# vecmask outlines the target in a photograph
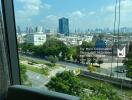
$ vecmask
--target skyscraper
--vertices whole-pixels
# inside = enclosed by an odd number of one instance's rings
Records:
[[[63,18],[65,17],[59,19],[59,33],[66,35],[69,35],[69,22],[68,18]]]
[[[38,33],[43,33],[43,27],[42,26],[38,26],[36,27],[35,28],[35,32]]]
[[[33,33],[33,28],[31,27],[26,27],[25,33],[26,32],[28,34]]]
[[[16,30],[17,32],[17,34],[21,34],[21,29],[19,25],[18,25]]]

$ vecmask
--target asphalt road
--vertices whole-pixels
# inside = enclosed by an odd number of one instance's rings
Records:
[[[26,74],[28,76],[28,78],[31,81],[33,87],[37,87],[37,88],[44,88],[44,86],[49,82],[50,78],[48,78],[48,77],[41,74],[32,71],[29,71],[28,69]],[[45,88],[46,88],[46,87]]]
[[[87,67],[85,66],[73,63],[71,63],[59,61],[59,62],[56,63],[59,64],[60,64],[66,67],[66,69],[70,69],[70,70],[74,69],[79,68],[83,70],[87,70]],[[122,63],[118,63],[118,67],[119,66],[117,70],[117,63],[112,63],[112,73],[115,77],[126,78],[126,74],[124,73],[118,73],[115,71],[122,69],[123,68],[123,64]],[[98,71],[98,72],[103,74],[110,75],[111,73],[111,63],[103,63],[102,65],[101,63],[101,68],[96,70]],[[47,62],[47,60],[33,57],[31,57],[23,56],[29,59],[33,59],[37,61],[37,60]]]

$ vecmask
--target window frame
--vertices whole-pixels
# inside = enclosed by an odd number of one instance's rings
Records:
[[[10,85],[20,85],[21,83],[20,72],[19,61],[18,48],[17,44],[16,31],[15,16],[14,11],[14,7],[13,0],[1,0],[2,11],[3,17],[4,27],[5,33],[6,51],[7,55],[6,55],[7,57],[9,69]]]

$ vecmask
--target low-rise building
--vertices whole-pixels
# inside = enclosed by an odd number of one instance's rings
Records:
[[[106,42],[107,41],[101,40],[96,40],[95,47],[98,48],[106,48],[107,47]]]
[[[39,34],[31,33],[33,34],[29,34],[28,33],[26,42],[29,43],[30,43],[34,45],[43,45],[46,41],[46,34]]]
[[[83,41],[90,42],[92,41],[93,37],[94,36],[79,37],[81,36],[63,36],[59,38],[58,39],[62,41],[67,45],[71,45],[76,46],[77,45],[81,45]]]
[[[28,34],[24,33],[20,33],[22,34],[17,34],[17,40],[19,44],[25,43],[26,41],[26,35]]]

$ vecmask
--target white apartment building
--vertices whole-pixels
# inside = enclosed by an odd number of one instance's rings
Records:
[[[57,38],[62,41],[67,45],[75,45],[73,46],[77,45],[81,45],[83,41],[90,42],[92,41],[93,37],[94,36],[88,36],[84,37],[74,36],[70,37],[72,36],[68,37],[70,36],[66,37]]]
[[[27,41],[25,42],[30,43],[31,43],[37,46],[39,45],[43,45],[46,41],[46,34],[40,34],[36,33],[38,34],[34,33],[36,34],[28,34],[27,37]]]
[[[93,40],[93,36],[84,36],[82,39],[81,37],[82,41],[91,42]]]
[[[26,33],[20,33],[22,34],[17,34],[17,40],[19,44],[25,43],[26,41]]]

